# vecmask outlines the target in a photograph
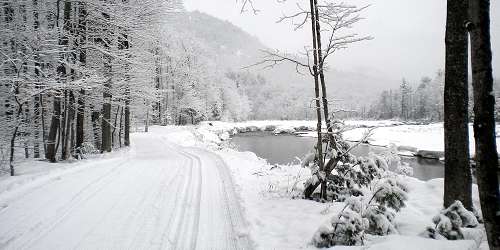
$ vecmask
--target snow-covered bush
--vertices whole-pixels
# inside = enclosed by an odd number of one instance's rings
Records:
[[[99,149],[97,149],[93,143],[85,142],[84,142],[81,147],[75,149],[75,157],[79,159],[83,159],[87,158],[88,155],[96,154],[100,153]]]
[[[364,232],[368,227],[368,221],[358,213],[347,208],[342,211],[339,215],[333,218],[328,226],[321,226],[314,235],[311,243],[317,247],[329,247],[337,245],[346,245],[351,246],[363,244]]]
[[[425,232],[421,235],[428,238],[439,239],[445,238],[449,240],[457,240],[464,239],[462,228],[473,228],[478,226],[479,224],[478,220],[473,212],[467,210],[460,201],[456,201],[449,207],[443,210],[437,215],[433,218],[434,228],[428,227]]]
[[[376,185],[370,199],[366,203],[365,195],[353,196],[349,197],[345,200],[346,206],[338,215],[334,217],[329,226],[323,226],[317,231],[313,237],[312,242],[316,247],[329,247],[337,245],[363,245],[364,234],[384,235],[393,234],[398,232],[394,223],[396,215],[405,205],[407,198],[407,187],[393,176],[384,179],[380,180],[380,184]]]
[[[364,234],[384,235],[397,233],[395,222],[396,213],[400,211],[405,205],[408,189],[400,176],[412,174],[412,169],[407,165],[402,165],[395,146],[390,147],[387,151],[379,155],[371,153],[365,157],[356,157],[349,152],[360,143],[352,145],[343,139],[341,131],[343,126],[341,122],[334,122],[334,131],[326,138],[327,144],[324,152],[325,166],[325,171],[321,171],[318,162],[319,157],[317,152],[307,155],[302,162],[302,167],[309,167],[312,176],[306,181],[304,196],[309,199],[315,189],[322,183],[326,186],[326,193],[322,191],[321,200],[336,201],[346,201],[346,206],[339,214],[335,216],[329,224],[318,229],[312,240],[312,244],[318,247],[329,247],[337,245],[363,245]],[[371,133],[369,129],[366,134],[359,142],[365,141]],[[390,169],[397,171],[392,173]]]

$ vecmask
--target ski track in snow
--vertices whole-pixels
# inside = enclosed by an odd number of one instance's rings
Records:
[[[168,136],[149,134],[136,134],[133,138],[133,146],[126,156],[105,160],[89,161],[87,166],[78,171],[68,171],[55,178],[48,178],[43,182],[26,183],[22,195],[0,195],[0,204],[6,205],[0,212],[0,249],[222,249],[251,249],[252,245],[245,232],[246,224],[234,188],[228,167],[220,157],[208,151],[198,148],[182,147],[168,141]]]

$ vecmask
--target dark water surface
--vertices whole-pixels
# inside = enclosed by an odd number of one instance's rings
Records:
[[[232,144],[240,151],[249,151],[253,152],[258,156],[265,159],[271,164],[299,164],[297,157],[301,158],[312,150],[316,142],[316,138],[306,137],[299,137],[292,135],[273,135],[272,133],[260,132],[252,132],[235,135],[231,140]],[[444,167],[441,161],[431,159],[427,159],[416,157],[401,156],[401,160],[409,164],[413,169],[413,176],[421,180],[426,180],[444,177]],[[371,152],[377,153],[387,149],[381,147],[373,146],[365,144],[361,144],[351,152],[357,156],[366,156]]]

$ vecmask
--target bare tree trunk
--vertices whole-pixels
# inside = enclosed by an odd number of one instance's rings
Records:
[[[123,116],[124,112],[122,107],[120,114],[119,130],[118,134],[119,146],[121,149],[122,145],[122,136],[123,120]]]
[[[125,91],[125,95],[124,120],[125,118],[124,125],[124,145],[126,146],[130,146],[130,98],[131,100],[130,91],[130,77],[126,72],[125,78],[126,84]],[[122,40],[119,46],[120,49],[128,51],[127,52],[127,58],[129,51],[130,45],[127,33],[129,31],[125,30],[124,29],[124,33],[122,35]],[[127,4],[129,0],[122,0],[122,4],[123,3]],[[129,66],[127,63],[126,66],[127,71],[128,73]],[[120,143],[121,145],[121,141],[120,139]]]
[[[67,132],[66,127],[67,129],[68,120],[67,120],[69,116],[68,115],[68,91],[66,90],[64,90],[64,110],[62,118],[63,118],[61,122],[62,122],[61,127],[61,136],[60,136],[62,144],[61,151],[61,156],[62,160],[66,160],[67,158],[66,138]]]
[[[149,128],[149,104],[146,110],[146,114],[145,127],[145,132],[148,132]]]
[[[34,158],[40,158],[40,136],[41,104],[41,98],[42,100],[41,94],[36,94],[34,98],[34,117],[33,121],[34,127],[33,136],[34,142],[33,147],[34,145]],[[34,53],[34,65],[35,69],[34,70],[36,82],[36,90],[40,91],[40,68],[41,66],[40,61],[40,57],[37,50]],[[38,0],[32,0],[33,11],[33,18],[34,22],[33,27],[36,34],[39,29]]]
[[[15,97],[16,103],[18,104],[18,108],[16,116],[16,126],[12,135],[10,143],[10,157],[9,161],[10,167],[10,175],[13,176],[15,175],[14,159],[15,149],[15,142],[18,131],[20,124],[20,120],[19,122],[22,112],[23,104],[18,101],[17,97]],[[16,95],[19,94],[19,90],[20,89],[16,88]]]
[[[54,96],[53,105],[53,113],[47,141],[46,159],[47,159],[51,162],[56,162],[56,156],[57,152],[56,145],[56,139],[59,129],[60,120],[61,112],[60,96],[56,93],[56,96]]]
[[[104,73],[107,79],[104,85],[103,98],[101,134],[102,136],[101,143],[101,152],[112,152],[111,125],[111,108],[112,96],[111,92],[112,84],[112,57],[109,55],[104,55]],[[107,37],[112,35],[111,31],[107,29],[104,29],[102,36],[104,36],[103,41],[103,45],[108,52],[110,49],[110,39],[111,38]],[[109,20],[111,16],[107,13],[102,13],[105,20]]]
[[[79,90],[78,106],[77,111],[76,134],[76,143],[75,147],[79,152],[76,153],[81,153],[81,148],[84,142],[85,134],[84,130],[85,114],[85,98],[86,94],[83,88]],[[86,26],[87,26],[86,17],[87,13],[85,3],[81,2],[79,4],[78,31],[79,33],[79,43],[80,47],[84,47],[86,43],[87,36],[86,31],[87,33]],[[81,66],[86,66],[87,57],[87,51],[83,48],[79,48],[79,61]]]
[[[69,91],[69,96],[68,98],[66,112],[67,112],[64,133],[65,134],[63,138],[63,160],[67,160],[72,152],[71,143],[70,145],[71,134],[71,130],[75,115],[74,103],[75,101],[73,91]]]
[[[22,132],[23,137],[24,151],[25,157],[27,160],[30,156],[29,149],[29,139],[31,136],[31,134],[29,130],[28,129],[30,126],[31,122],[29,118],[30,116],[29,104],[28,102],[24,102],[22,106],[27,108],[24,111],[23,123],[25,124],[25,131]],[[27,73],[25,72],[24,72],[25,74]]]
[[[481,208],[490,250],[496,250],[500,249],[500,201],[498,174],[498,160],[494,114],[495,112],[495,98],[491,93],[493,92],[492,57],[490,37],[490,4],[489,0],[470,0],[470,15],[472,23],[470,27],[472,59],[473,93],[474,91],[474,133],[476,149],[476,173],[481,205]]]
[[[334,138],[333,139],[333,134],[332,121],[329,112],[326,83],[325,79],[324,70],[324,60],[322,53],[321,34],[321,30],[320,21],[318,17],[320,16],[317,0],[314,0],[314,10],[316,18],[316,29],[315,27],[316,32],[317,46],[319,65],[319,75],[320,79],[322,96],[323,112],[327,129],[329,141],[329,146],[333,148],[338,151],[338,147]],[[334,159],[330,159],[328,163],[325,167],[325,176],[328,176],[332,170]],[[327,185],[326,179],[322,181],[321,190],[322,197],[326,199],[326,193]]]
[[[130,146],[130,90],[128,86],[127,85],[126,91],[125,98],[125,116],[124,127],[124,145],[126,146]]]
[[[115,116],[113,128],[112,133],[112,145],[113,147],[117,146],[115,144],[115,134],[117,126],[118,119],[118,115],[120,112],[120,106],[118,106],[117,109]]]
[[[315,98],[317,121],[317,142],[316,146],[317,158],[320,170],[320,172],[324,172],[324,168],[322,146],[322,132],[321,130],[322,124],[320,94],[319,85],[318,62],[318,54],[316,26],[315,4],[314,0],[310,0],[311,19],[313,42],[313,54],[314,62],[313,69],[315,89]],[[310,198],[314,191],[320,183],[316,183],[309,186],[305,188],[304,193],[305,198]]]
[[[98,124],[98,120],[100,116],[100,112],[99,111],[95,111],[93,107],[91,107],[92,112],[91,113],[91,119],[94,142],[94,145],[96,149],[100,149],[101,148],[101,144],[99,138]]]
[[[102,138],[101,139],[101,152],[111,152],[112,143],[111,142],[111,128],[110,124],[111,120],[111,103],[110,84],[110,80],[107,81],[109,82],[105,84],[105,89],[103,94],[104,104],[103,102],[103,107],[101,131]],[[109,68],[111,67],[106,67]]]
[[[471,173],[469,161],[468,118],[468,37],[465,25],[468,14],[468,0],[448,0],[447,5],[446,39],[446,64],[445,68],[444,111],[445,169],[444,196],[444,206],[448,207],[456,200],[460,200],[466,208],[472,209],[471,188]]]

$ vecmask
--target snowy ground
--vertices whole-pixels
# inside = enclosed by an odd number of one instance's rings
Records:
[[[47,171],[47,164],[38,163],[39,171],[34,171],[18,177],[5,177],[1,180],[0,207],[0,249],[219,249],[247,249],[251,247],[246,231],[246,224],[232,182],[229,170],[219,156],[201,148],[183,147],[168,140],[168,134],[182,131],[171,129],[164,133],[134,134],[132,138],[133,146],[129,151],[122,151],[110,154],[103,159],[94,159],[76,163],[66,163],[55,165],[58,169]]]
[[[323,224],[328,221],[343,207],[344,203],[325,204],[292,198],[299,194],[302,188],[302,184],[310,175],[309,170],[294,166],[271,166],[251,152],[238,152],[232,149],[224,148],[216,151],[228,164],[231,169],[242,198],[243,206],[250,225],[250,234],[258,249],[315,249],[309,243],[314,232]],[[458,241],[442,241],[423,238],[418,235],[424,231],[427,226],[432,226],[432,217],[438,214],[442,206],[443,188],[443,179],[436,179],[425,182],[411,177],[406,177],[410,188],[409,200],[406,207],[397,216],[397,228],[400,234],[381,237],[373,236],[368,238],[367,245],[369,249],[403,249],[407,250],[418,249],[488,249],[484,237],[469,235],[468,240]],[[206,141],[220,143],[228,137],[227,133],[232,133],[256,130],[263,130],[270,126],[294,132],[303,123],[294,121],[288,123],[272,121],[260,121],[241,123],[221,123],[203,124],[197,129],[197,133]],[[359,140],[365,128],[377,126],[377,130],[387,129],[401,132],[398,137],[395,131],[392,138],[408,138],[399,145],[408,145],[409,139],[404,131],[410,130],[417,138],[418,131],[423,133],[422,145],[426,146],[426,140],[436,141],[435,134],[429,135],[429,132],[436,132],[440,125],[403,125],[397,122],[385,121],[374,122],[358,121],[351,121],[352,126],[363,127],[354,130],[352,134],[345,136],[352,136],[352,140]],[[474,185],[474,203],[479,207],[477,189]],[[333,249],[368,249],[364,247],[337,247]],[[384,145],[397,142],[393,140]],[[403,129],[408,126],[414,129]]]
[[[243,199],[243,206],[250,225],[250,235],[255,243],[257,249],[316,249],[309,244],[313,234],[321,225],[326,223],[338,212],[343,208],[344,203],[334,203],[326,204],[299,199],[293,199],[302,189],[302,184],[309,175],[309,170],[294,166],[281,166],[274,168],[250,152],[237,152],[231,149],[224,149],[218,152],[231,168],[237,185]],[[483,239],[472,236],[468,240],[458,241],[452,241],[432,240],[418,236],[428,226],[432,226],[432,217],[438,214],[442,206],[443,188],[443,179],[436,179],[425,182],[411,177],[407,177],[410,190],[407,206],[397,216],[397,228],[400,234],[381,237],[372,236],[366,241],[367,246],[359,247],[336,247],[331,249],[371,249],[416,250],[447,249],[451,250],[472,249],[488,249]],[[474,187],[475,204],[479,205],[477,198],[477,187]]]
[[[139,133],[132,135],[132,148],[82,161],[52,165],[42,162],[26,162],[19,165],[20,177],[0,177],[0,249],[65,249],[69,248],[90,249],[242,249],[315,249],[309,243],[318,227],[328,221],[343,207],[343,203],[326,204],[293,198],[301,192],[303,181],[310,175],[309,170],[294,166],[271,166],[251,152],[238,152],[225,146],[223,141],[236,126],[226,123],[227,127],[222,129],[216,124],[204,124],[198,127],[152,127],[149,134]],[[432,224],[431,218],[440,211],[443,191],[443,179],[436,179],[425,182],[407,176],[410,189],[408,205],[396,217],[399,234],[383,237],[368,237],[365,247],[341,247],[336,249],[444,249],[487,249],[484,239],[468,237],[477,240],[449,241],[432,240],[417,236]],[[477,187],[474,187],[475,204],[477,202]],[[261,122],[260,128],[265,128],[269,123]],[[297,124],[288,125],[283,122],[282,127],[292,127]]]

